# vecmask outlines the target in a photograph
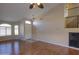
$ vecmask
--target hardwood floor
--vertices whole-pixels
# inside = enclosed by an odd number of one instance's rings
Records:
[[[41,42],[35,42],[37,43],[33,43],[32,46],[32,54],[36,54],[41,55],[39,54],[46,55],[78,55],[79,53],[79,51],[77,50],[75,50],[73,49],[60,46],[47,43]]]
[[[9,40],[7,41],[0,41],[0,55],[79,55],[79,50],[77,50],[73,49],[60,46],[47,43],[38,41],[36,42],[32,42],[30,43],[25,41],[19,40]]]

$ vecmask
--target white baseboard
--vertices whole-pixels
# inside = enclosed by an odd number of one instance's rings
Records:
[[[64,47],[71,48],[77,50],[79,50],[79,48],[69,46],[61,44],[56,43],[52,43],[40,40],[41,41],[44,42],[57,45]],[[35,41],[39,41],[39,40],[37,40]]]
[[[54,43],[52,43],[53,44],[65,47],[74,49],[79,50],[79,48],[69,46],[60,44]],[[50,44],[51,44],[51,43],[50,43]]]

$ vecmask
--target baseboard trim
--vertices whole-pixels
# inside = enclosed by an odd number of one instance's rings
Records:
[[[41,40],[41,42],[45,42],[50,44],[54,44],[60,46],[70,48],[77,50],[79,50],[79,48],[69,46],[56,43],[52,43],[44,41]],[[39,41],[39,40],[35,40],[38,41]]]
[[[70,48],[77,50],[79,50],[79,48],[68,46],[60,44],[54,43],[49,43],[52,44],[59,45],[60,46]]]

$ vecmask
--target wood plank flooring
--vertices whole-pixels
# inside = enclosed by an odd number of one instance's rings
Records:
[[[43,42],[39,41],[30,43],[26,41],[18,40],[9,40],[7,41],[0,41],[0,55],[79,55],[79,50],[77,50],[69,48],[56,45]]]

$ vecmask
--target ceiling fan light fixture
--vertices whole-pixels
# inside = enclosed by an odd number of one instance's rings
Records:
[[[40,5],[40,3],[37,3],[37,5]]]
[[[42,9],[44,8],[43,4],[41,3],[29,3],[31,4],[29,8],[31,9],[36,7],[37,6]]]

